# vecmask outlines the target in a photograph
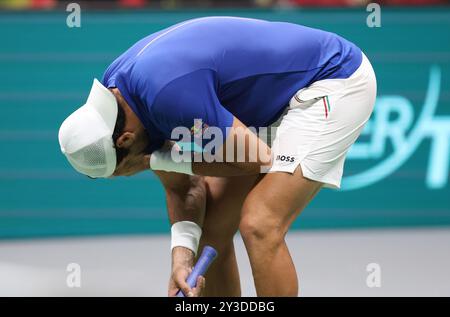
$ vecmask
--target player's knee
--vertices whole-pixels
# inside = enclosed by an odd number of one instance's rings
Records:
[[[214,262],[214,267],[218,268],[218,267],[222,268],[225,266],[229,266],[232,260],[235,255],[235,253],[233,241],[230,241],[226,243],[217,243],[217,241],[216,241],[212,243],[209,242],[201,244],[199,249],[203,249],[204,246],[207,245],[214,247],[214,248],[220,256],[218,256]],[[214,271],[216,270],[211,270]]]
[[[263,203],[254,201],[250,204],[244,204],[243,216],[240,223],[240,232],[246,244],[259,244],[276,248],[279,244],[283,243],[286,232],[286,230],[279,219],[275,216],[267,216],[267,215],[276,213],[270,211],[268,206]]]
[[[202,245],[210,245],[214,247],[220,254],[226,254],[229,250],[233,248],[233,241],[234,233],[229,230],[214,230],[213,228],[205,227],[204,226],[202,234],[201,241],[200,241]]]
[[[222,244],[217,248],[216,249],[219,255],[216,260],[218,266],[219,265],[229,265],[232,258],[235,254],[234,246],[233,241],[230,241],[230,242],[226,244]]]

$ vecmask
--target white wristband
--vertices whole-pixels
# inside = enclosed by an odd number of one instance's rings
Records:
[[[202,229],[195,223],[190,221],[181,221],[173,224],[171,228],[171,250],[176,247],[181,246],[189,249],[193,251],[196,256],[200,239],[202,233]]]
[[[192,168],[192,164],[190,160],[183,160],[178,152],[179,150],[178,146],[174,145],[170,151],[162,151],[158,150],[153,152],[150,157],[150,166],[152,170],[161,170],[169,172],[176,172],[184,174],[193,175]],[[179,159],[179,163],[173,160],[172,155],[177,155]]]

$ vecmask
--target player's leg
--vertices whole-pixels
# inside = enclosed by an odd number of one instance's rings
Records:
[[[299,91],[291,101],[289,110],[282,119],[272,149],[274,156],[274,162],[271,168],[272,173],[265,176],[252,190],[246,199],[243,207],[240,228],[250,259],[258,295],[297,296],[298,287],[295,269],[284,239],[290,225],[322,186],[340,187],[346,153],[359,135],[372,112],[376,93],[376,82],[374,73],[368,59],[364,57],[359,69],[347,79],[335,79],[320,81]]]
[[[323,185],[319,182],[303,178],[301,168],[297,168],[293,174],[279,172],[266,175],[251,192],[245,201],[243,208],[240,229],[249,256],[256,288],[258,296],[298,296],[297,274],[285,241],[285,236],[291,224]]]
[[[233,238],[238,229],[240,220],[240,214],[243,203],[248,193],[255,183],[256,177],[247,177],[240,177],[224,178],[206,177],[208,197],[207,198],[207,205],[202,237],[200,243],[200,249],[205,245],[211,245],[217,249],[219,256],[209,269],[206,275],[206,284],[204,296],[240,296],[241,294],[239,275],[233,242]]]

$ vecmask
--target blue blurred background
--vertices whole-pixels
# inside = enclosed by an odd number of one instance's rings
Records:
[[[297,23],[337,33],[360,46],[372,62],[378,78],[378,97],[376,109],[364,133],[349,153],[345,171],[344,187],[341,191],[323,190],[294,224],[294,229],[441,226],[450,226],[450,186],[449,182],[450,124],[450,11],[447,1],[381,1],[381,27],[368,27],[365,1],[125,1],[81,2],[81,27],[67,27],[66,2],[48,1],[16,1],[0,0],[0,111],[0,238],[17,238],[84,235],[162,233],[169,230],[162,187],[150,171],[135,177],[110,180],[91,180],[74,172],[60,152],[57,139],[57,129],[66,116],[84,103],[94,76],[99,79],[110,62],[136,41],[153,32],[187,19],[213,15],[231,15]],[[389,6],[389,4],[400,5],[412,4],[417,6]]]

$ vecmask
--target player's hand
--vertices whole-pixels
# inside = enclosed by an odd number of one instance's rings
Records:
[[[192,271],[194,260],[194,253],[190,250],[186,248],[182,247],[175,247],[172,252],[172,273],[169,282],[168,296],[175,296],[180,289],[188,297],[197,297],[202,295],[202,292],[205,286],[205,278],[201,276],[198,277],[196,287],[190,288],[186,281],[187,278]]]
[[[192,269],[190,268],[179,267],[172,271],[172,274],[169,283],[169,288],[168,295],[171,297],[176,296],[176,295],[180,289],[188,297],[201,297],[205,286],[205,279],[203,276],[199,276],[197,279],[196,287],[190,288],[186,282],[187,276],[191,273]]]

